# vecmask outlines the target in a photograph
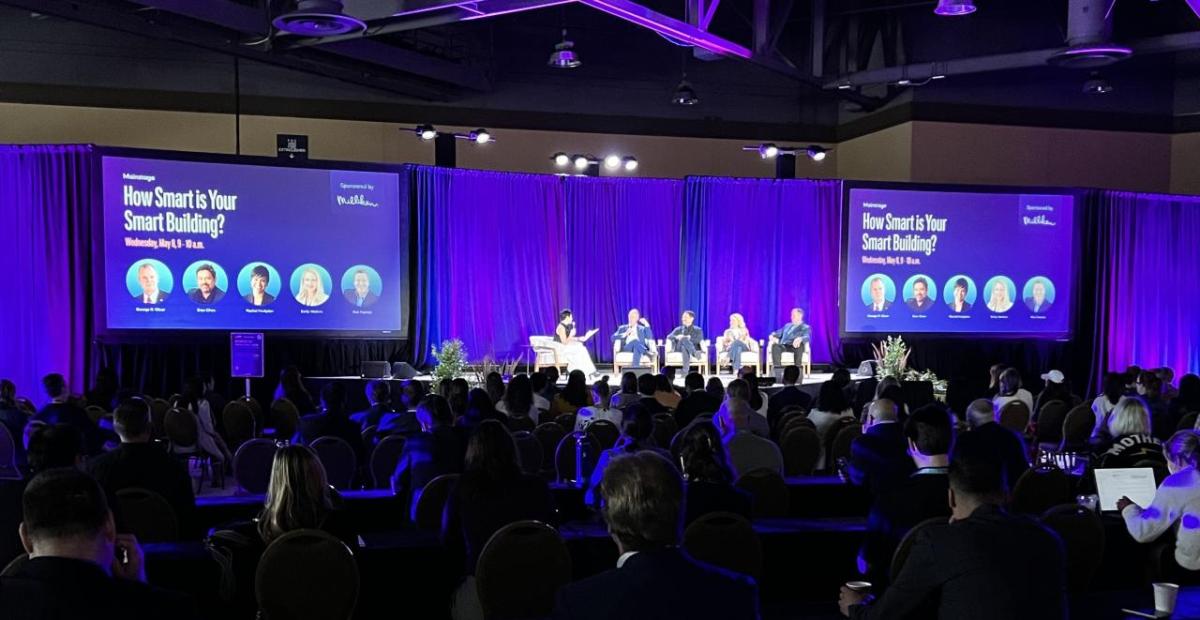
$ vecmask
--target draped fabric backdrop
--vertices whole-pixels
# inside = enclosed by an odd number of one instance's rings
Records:
[[[743,315],[753,338],[766,340],[768,333],[788,322],[791,307],[799,306],[805,310],[805,319],[813,329],[812,356],[814,362],[842,361],[838,337],[838,296],[841,182],[831,181],[688,178],[683,222],[684,238],[682,273],[684,306],[697,311],[707,334],[715,338],[729,326],[728,316],[735,311]]]
[[[40,403],[46,400],[40,387],[41,377],[54,371],[63,374],[74,390],[81,391],[86,386],[91,324],[91,252],[94,246],[91,238],[92,147],[80,145],[38,145],[34,146],[0,146],[0,248],[0,264],[5,272],[4,296],[0,306],[0,377],[14,381],[20,394]]]
[[[611,335],[617,325],[625,322],[630,308],[636,307],[650,323],[655,337],[661,339],[678,323],[680,310],[680,229],[683,182],[674,180],[570,177],[565,180],[565,215],[567,231],[566,243],[569,303],[581,331],[593,327],[600,330],[588,344],[596,360],[612,361]]]

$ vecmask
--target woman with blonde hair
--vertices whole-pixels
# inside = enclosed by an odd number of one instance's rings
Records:
[[[1200,530],[1195,526],[1200,519],[1200,472],[1196,471],[1200,458],[1200,434],[1193,430],[1180,430],[1172,435],[1162,450],[1170,474],[1158,488],[1149,507],[1140,507],[1125,496],[1118,500],[1117,507],[1131,536],[1141,544],[1154,541],[1176,524],[1174,557],[1179,566],[1189,571],[1200,570]]]
[[[1162,450],[1162,443],[1152,435],[1152,425],[1150,412],[1141,399],[1130,397],[1120,401],[1109,416],[1107,423],[1108,434],[1112,439],[1112,446],[1099,456],[1096,468],[1128,468],[1149,461],[1165,465]]]
[[[729,327],[723,334],[720,340],[720,352],[727,353],[735,375],[740,372],[742,364],[741,358],[744,351],[754,351],[756,343],[750,336],[743,316],[739,313],[732,313],[729,319]]]
[[[989,301],[986,305],[989,310],[993,312],[1000,313],[1006,312],[1013,307],[1013,302],[1010,298],[1007,284],[1002,279],[996,281],[993,285]]]
[[[296,300],[302,305],[311,307],[323,305],[329,299],[329,295],[324,289],[324,283],[322,278],[315,268],[311,267],[306,267],[301,275],[301,280],[299,292],[296,296]]]
[[[341,498],[328,483],[325,470],[315,453],[305,445],[286,445],[277,449],[274,456],[270,478],[263,509],[257,519],[257,530],[264,544],[269,544],[278,537],[290,531],[301,529],[323,529],[345,541],[354,541],[354,536],[349,533],[338,516]]]

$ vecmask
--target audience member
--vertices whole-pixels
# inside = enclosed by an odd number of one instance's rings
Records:
[[[547,403],[552,402],[554,398],[559,392],[558,383],[560,376],[560,372],[558,368],[554,366],[550,366],[543,371],[545,379],[545,385],[539,388],[535,386],[535,394],[544,398]]]
[[[632,372],[627,372],[622,374],[619,393],[613,395],[611,406],[619,409],[623,409],[640,401],[641,396],[638,392],[638,377]]]
[[[97,406],[107,412],[114,410],[116,405],[115,400],[119,387],[119,383],[116,371],[107,365],[98,369],[92,389],[88,390],[85,396],[87,406]]]
[[[700,414],[713,414],[719,408],[721,401],[713,397],[705,388],[704,378],[699,373],[693,372],[685,376],[684,383],[686,394],[675,409],[674,416],[677,426],[681,429],[687,427]]]
[[[782,389],[769,397],[767,418],[769,427],[773,436],[777,434],[778,421],[784,411],[791,407],[800,407],[807,411],[812,407],[812,398],[797,386],[800,376],[800,370],[798,366],[792,365],[784,369],[782,375]]]
[[[468,395],[471,389],[469,384],[465,378],[457,377],[444,383],[447,387],[446,399],[455,420],[456,419],[466,414]]]
[[[903,427],[908,452],[916,468],[913,474],[875,498],[868,516],[867,531],[860,557],[860,570],[876,585],[886,585],[893,554],[903,536],[913,527],[926,519],[951,515],[947,502],[949,457],[954,439],[954,422],[950,413],[937,405],[927,405],[913,412]]]
[[[285,533],[299,529],[321,529],[339,538],[353,549],[357,547],[357,538],[341,509],[342,500],[338,493],[328,482],[324,468],[316,454],[306,446],[293,444],[278,448],[273,459],[269,484],[263,508],[258,517],[256,529],[264,546]]]
[[[530,386],[532,391],[531,400],[537,412],[542,412],[549,411],[551,399],[558,391],[555,387],[552,391],[549,387],[550,382],[548,376],[549,374],[553,373],[555,383],[559,375],[557,369],[552,366],[542,371],[533,373],[530,377]],[[536,420],[538,417],[535,413],[530,416]]]
[[[1098,441],[1106,437],[1108,417],[1124,396],[1125,387],[1123,374],[1109,373],[1104,378],[1103,392],[1092,401],[1091,408],[1095,416],[1095,424],[1091,438]]]
[[[114,413],[114,427],[122,442],[116,449],[92,458],[86,468],[112,498],[121,490],[131,488],[143,488],[158,494],[170,504],[178,520],[181,534],[189,534],[195,525],[194,515],[195,503],[191,479],[184,465],[167,454],[163,447],[151,441],[149,404],[140,399],[132,399],[120,405]]]
[[[1004,405],[1015,400],[1024,403],[1032,414],[1034,410],[1034,404],[1032,394],[1023,388],[1020,373],[1016,368],[1008,368],[1001,373],[998,393],[993,399],[993,406],[997,412],[1001,411]]]
[[[1183,417],[1192,412],[1200,412],[1200,376],[1189,373],[1181,377],[1177,394],[1170,402],[1170,415],[1172,428],[1176,428]]]
[[[52,425],[41,423],[31,434],[27,445],[28,467],[31,474],[36,474],[53,468],[70,467],[82,470],[85,462],[85,448],[83,436],[76,427],[65,424]]]
[[[751,408],[766,420],[767,412],[767,402],[758,386],[758,381],[756,370],[752,367],[743,367],[738,374],[740,378],[746,383],[747,393],[747,401]]]
[[[302,416],[316,411],[316,405],[312,397],[303,384],[303,378],[298,368],[292,364],[283,368],[280,373],[280,379],[273,396],[276,400],[284,398],[290,400]]]
[[[418,405],[428,392],[425,384],[418,380],[414,379],[408,379],[401,384],[400,399],[400,409],[404,411],[415,412]]]
[[[200,449],[211,458],[218,473],[231,466],[233,457],[232,451],[228,448],[224,440],[217,431],[211,405],[204,396],[205,392],[202,381],[196,375],[185,379],[181,393],[181,397],[176,406],[190,412],[196,416],[198,432],[197,439],[197,444]]]
[[[993,364],[989,369],[989,381],[988,388],[985,395],[989,399],[993,398],[1000,392],[1000,377],[1007,367],[1003,364]]]
[[[497,372],[493,371],[488,373],[485,379],[485,389],[493,405],[497,405],[503,397],[505,390],[505,385],[502,376]]]
[[[666,409],[673,412],[679,405],[682,399],[681,395],[676,391],[672,381],[668,376],[664,370],[664,374],[655,375],[655,386],[654,397],[656,401]]]
[[[718,402],[723,402],[725,398],[725,388],[720,378],[716,376],[712,376],[707,381],[705,385],[705,391]]]
[[[595,404],[584,407],[578,410],[576,417],[575,431],[583,431],[595,421],[604,420],[611,422],[619,429],[623,426],[624,414],[621,410],[611,406],[611,399],[610,388],[607,381],[607,375],[593,384],[592,391],[592,397]]]
[[[1169,402],[1178,396],[1178,390],[1173,386],[1174,374],[1174,370],[1169,367],[1161,367],[1154,370],[1155,376],[1161,381],[1162,387],[1162,395],[1163,399]]]
[[[744,379],[734,379],[728,386],[726,392],[726,400],[716,414],[720,415],[721,411],[726,408],[731,401],[737,400],[745,403],[750,414],[747,420],[749,430],[760,437],[766,438],[770,436],[769,424],[765,414],[759,414],[755,409],[750,400],[752,396],[749,382]]]
[[[1023,438],[1013,431],[1000,425],[996,420],[996,414],[991,400],[979,399],[972,402],[967,411],[967,421],[973,436],[983,438],[1001,458],[1004,465],[1005,481],[1005,488],[1011,491],[1020,477],[1029,467],[1028,452]]]
[[[642,452],[616,457],[606,470],[600,490],[603,500],[603,515],[619,553],[616,568],[566,586],[560,590],[554,614],[555,620],[643,620],[667,618],[686,618],[690,620],[724,620],[755,619],[759,617],[757,588],[754,580],[696,562],[680,548],[680,526],[683,513],[683,488],[679,472],[664,458],[657,453]]]
[[[1108,417],[1108,433],[1113,439],[1111,447],[1102,453],[1095,462],[1094,468],[1125,468],[1132,467],[1144,461],[1149,461],[1160,467],[1165,467],[1161,441],[1152,435],[1152,426],[1150,412],[1140,398],[1124,398]]]
[[[1125,496],[1118,500],[1117,507],[1131,536],[1137,541],[1143,543],[1154,541],[1178,523],[1183,525],[1175,529],[1175,560],[1178,566],[1187,571],[1200,570],[1200,506],[1200,472],[1196,471],[1200,458],[1200,433],[1186,428],[1175,433],[1162,448],[1170,475],[1159,486],[1150,505],[1146,507],[1139,506]]]
[[[0,425],[3,425],[8,432],[13,442],[15,453],[15,463],[20,468],[24,468],[26,464],[26,452],[22,441],[24,429],[29,420],[29,416],[18,407],[16,400],[16,387],[12,381],[5,379],[0,379]]]
[[[719,433],[714,425],[708,422],[698,422],[686,430],[679,443],[679,460],[685,484],[685,527],[701,516],[714,512],[727,512],[741,515],[748,519],[752,518],[752,499],[748,492],[733,486],[733,472],[728,464]]]
[[[402,385],[401,406],[398,410],[394,410],[390,404],[390,387],[388,398],[380,404],[384,411],[379,418],[376,434],[380,438],[390,435],[397,434],[410,438],[422,431],[417,417],[416,410],[421,402],[426,398],[426,390],[423,384],[414,379],[409,379]],[[379,382],[387,385],[386,381]],[[373,403],[372,409],[376,408]]]
[[[766,469],[783,475],[783,456],[777,444],[751,431],[751,420],[758,415],[750,409],[749,405],[745,400],[738,398],[730,398],[722,406],[714,418],[731,467],[737,478],[754,469]]]
[[[534,398],[532,380],[528,375],[518,374],[509,381],[504,397],[496,407],[498,412],[512,418],[529,418],[537,421],[539,409],[534,405]]]
[[[1071,392],[1070,386],[1064,374],[1058,370],[1052,370],[1041,375],[1044,385],[1043,389],[1036,398],[1034,408],[1031,412],[1036,420],[1044,405],[1052,401],[1059,401],[1069,408],[1075,405],[1075,398]]]
[[[548,485],[543,479],[522,473],[516,448],[511,436],[502,424],[494,420],[486,420],[481,422],[467,444],[462,476],[449,495],[442,524],[442,541],[454,556],[462,559],[466,579],[456,592],[451,613],[454,618],[481,618],[482,614],[475,589],[474,574],[479,555],[487,542],[496,531],[510,523],[526,519],[555,523],[553,500]]]
[[[484,389],[474,388],[468,394],[466,413],[455,421],[456,427],[465,431],[468,436],[485,420],[503,421],[504,416],[496,411],[490,395]]]
[[[670,460],[670,453],[657,446],[653,438],[653,414],[645,406],[635,405],[625,409],[621,434],[614,446],[601,452],[588,482],[588,490],[585,495],[585,502],[589,505],[596,505],[599,499],[597,492],[603,476],[604,470],[609,462],[619,455],[645,451],[655,452]]]
[[[362,436],[362,427],[348,417],[346,412],[344,383],[331,382],[324,385],[321,391],[321,410],[317,413],[301,416],[299,430],[303,443],[309,444],[321,437],[337,437],[346,442],[354,451],[358,467],[365,466],[367,459],[367,451]]]
[[[585,374],[579,370],[575,370],[568,373],[567,384],[563,390],[556,394],[549,409],[552,419],[558,415],[566,413],[571,414],[577,413],[581,408],[590,406],[593,402],[587,386]]]
[[[949,471],[949,504],[952,514],[947,525],[927,526],[917,533],[910,552],[896,579],[877,601],[867,604],[867,593],[842,588],[839,602],[842,613],[854,619],[922,617],[989,619],[1064,619],[1067,612],[1065,592],[1065,554],[1060,538],[1032,520],[1007,514],[1002,507],[1006,500],[1003,467],[989,442],[969,432],[958,440],[952,456]]]
[[[656,376],[648,373],[637,376],[639,399],[636,404],[646,409],[652,414],[663,413],[669,413],[668,409],[659,402],[655,397],[657,386]]]
[[[393,411],[391,403],[391,389],[388,380],[377,379],[368,381],[365,392],[369,405],[367,409],[350,415],[350,419],[360,426],[361,432],[372,426],[378,427],[383,417]]]
[[[49,425],[66,424],[76,428],[83,436],[86,454],[96,454],[100,452],[104,440],[99,428],[90,418],[84,409],[73,401],[64,377],[60,374],[53,373],[43,377],[43,386],[47,395],[52,401],[40,409],[34,418]]]
[[[411,499],[410,505],[414,510],[425,485],[434,478],[443,474],[460,473],[463,465],[464,448],[460,435],[453,429],[453,416],[446,399],[436,395],[429,395],[418,405],[416,415],[421,428],[420,432],[409,437],[404,446],[391,479],[391,487],[394,493]]]
[[[808,419],[813,422],[815,429],[820,440],[820,449],[816,466],[816,470],[823,470],[827,468],[825,449],[827,442],[827,436],[830,430],[840,419],[854,419],[853,411],[846,399],[844,391],[836,384],[831,381],[825,381],[821,386],[815,406],[807,415]]]
[[[22,502],[24,517],[19,534],[31,558],[12,574],[0,578],[0,609],[5,619],[46,618],[95,618],[133,620],[165,618],[199,618],[195,605],[188,597],[151,586],[146,583],[143,552],[134,536],[117,534],[105,494],[97,483],[85,474],[72,468],[48,470],[34,478],[25,490]]]
[[[1152,434],[1161,441],[1170,437],[1174,428],[1169,417],[1167,402],[1162,398],[1162,382],[1153,372],[1143,371],[1137,379],[1136,388],[1137,393],[1150,412]]]
[[[869,408],[867,418],[863,424],[864,432],[851,443],[851,454],[848,465],[848,477],[853,484],[866,487],[874,497],[886,492],[908,477],[913,472],[913,464],[907,453],[907,441],[902,427],[898,422],[898,409],[894,401],[882,397],[874,401]]]

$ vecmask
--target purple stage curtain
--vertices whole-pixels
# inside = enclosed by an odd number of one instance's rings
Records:
[[[698,321],[714,339],[728,327],[728,316],[734,312],[742,313],[753,338],[765,340],[770,332],[788,322],[790,308],[798,306],[805,310],[805,319],[812,327],[812,362],[841,362],[838,332],[838,296],[841,183],[837,181],[689,178],[686,183],[683,229],[682,279],[684,307],[698,311]]]
[[[565,227],[563,219],[563,186],[560,177],[423,167],[414,167],[417,250],[418,256],[412,333],[415,360],[418,364],[431,363],[430,346],[452,338],[462,339],[470,360],[515,358],[525,352],[529,335],[551,334],[566,297],[564,283]]]
[[[1099,209],[1099,271],[1096,314],[1097,335],[1096,346],[1097,375],[1107,370],[1121,371],[1132,364],[1148,367],[1168,366],[1175,370],[1177,377],[1187,372],[1200,372],[1200,311],[1193,293],[1200,274],[1200,197],[1104,191],[1094,198],[1093,209]]]
[[[636,307],[650,323],[656,338],[662,338],[678,323],[680,310],[680,233],[684,182],[677,180],[569,177],[565,179],[567,280],[569,291],[568,302],[581,331],[594,327],[600,330],[589,343],[594,359],[605,361],[612,360],[611,332],[627,320],[628,309]]]
[[[40,377],[53,372],[64,374],[74,392],[82,392],[87,381],[86,370],[91,323],[91,263],[91,235],[92,147],[77,145],[38,145],[34,146],[0,146],[0,236],[0,261],[6,275],[5,295],[0,306],[0,337],[3,341],[3,353],[0,357],[0,377],[15,381],[19,395],[30,397],[38,404],[45,400],[40,387]]]

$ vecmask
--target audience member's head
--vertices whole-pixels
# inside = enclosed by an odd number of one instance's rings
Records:
[[[468,441],[464,464],[464,473],[472,473],[496,480],[512,479],[520,477],[521,471],[519,456],[512,436],[503,424],[495,420],[485,420],[479,424]]]
[[[22,497],[23,522],[19,526],[20,537],[31,558],[56,557],[88,561],[100,565],[107,573],[115,557],[116,531],[106,497],[100,486],[93,478],[73,467],[50,469],[36,475],[27,486]]]
[[[508,385],[503,400],[505,411],[510,417],[528,417],[533,404],[533,397],[532,380],[528,375],[518,374],[511,379]]]
[[[994,407],[993,401],[986,399],[978,399],[971,402],[966,411],[966,417],[968,425],[972,430],[988,423],[995,422],[996,414]]]
[[[685,388],[688,393],[696,392],[704,390],[705,386],[705,382],[703,376],[697,372],[691,372],[684,378],[684,384]]]
[[[460,416],[465,414],[467,406],[467,397],[470,390],[470,385],[464,378],[459,377],[452,379],[449,383],[448,395],[446,396],[449,407],[455,416]]]
[[[1137,398],[1126,398],[1119,403],[1110,414],[1108,421],[1108,431],[1111,437],[1118,438],[1133,435],[1147,435],[1151,433],[1151,415],[1144,402]]]
[[[0,406],[7,407],[16,407],[16,387],[14,383],[7,379],[0,379]]]
[[[586,376],[581,370],[574,370],[569,372],[566,386],[560,394],[561,397],[574,407],[583,407],[590,406],[593,402],[590,397],[586,381]]]
[[[832,381],[825,381],[821,386],[815,408],[823,412],[838,413],[848,410],[850,406],[845,394],[844,390]]]
[[[532,389],[534,393],[542,393],[546,388],[549,383],[548,375],[553,367],[546,368],[548,369],[535,372],[529,377],[531,389]],[[552,371],[557,375],[557,371],[556,369]]]
[[[653,415],[649,409],[639,404],[635,404],[628,407],[624,410],[622,429],[622,435],[625,441],[625,449],[632,450],[643,448],[653,435]]]
[[[602,500],[601,510],[610,534],[618,546],[618,552],[647,551],[675,546],[679,544],[683,497],[683,486],[679,473],[673,465],[657,453],[645,451],[616,457],[607,466],[599,489]]]
[[[64,424],[48,425],[36,429],[29,438],[27,459],[30,471],[36,473],[56,468],[67,467],[81,468],[84,461],[85,448],[83,435],[76,427]]]
[[[280,373],[280,377],[275,396],[277,398],[281,398],[285,397],[293,401],[294,404],[304,401],[311,402],[311,398],[303,384],[303,377],[297,366],[293,365],[288,365],[283,368]]]
[[[259,516],[258,531],[263,541],[268,544],[283,534],[293,530],[318,528],[333,508],[332,497],[324,468],[314,451],[300,443],[280,447],[275,451],[264,507]]]
[[[680,441],[678,456],[685,482],[703,482],[730,483],[733,479],[732,471],[727,462],[719,431],[711,422],[701,422],[688,427]]]
[[[830,380],[832,381],[841,388],[845,388],[850,385],[852,381],[852,377],[850,372],[846,367],[839,367],[835,369]]]
[[[725,391],[727,401],[738,400],[747,401],[750,397],[750,392],[749,385],[745,379],[735,379],[728,384]]]
[[[1103,397],[1112,405],[1116,405],[1125,393],[1125,378],[1123,374],[1115,373],[1109,373],[1105,376],[1103,388]]]
[[[556,388],[557,383],[560,377],[560,373],[557,367],[553,366],[549,366],[543,371],[546,379],[546,385],[542,389],[547,389],[548,388],[552,390]]]
[[[1022,385],[1020,372],[1015,368],[1007,368],[1000,374],[999,394],[1003,396],[1010,396],[1015,395]]]
[[[144,443],[150,441],[151,427],[151,415],[150,408],[147,402],[141,399],[130,399],[117,407],[113,414],[113,426],[123,443]]]
[[[705,391],[711,396],[717,400],[722,402],[725,398],[725,389],[723,384],[717,376],[713,376],[708,379],[705,386]]]
[[[486,376],[485,383],[486,391],[490,398],[493,404],[498,403],[502,398],[505,391],[505,387],[502,376],[497,372],[492,371]]]
[[[46,375],[43,379],[43,385],[46,395],[55,400],[65,399],[69,395],[67,386],[64,376],[58,373],[53,373]]]
[[[966,433],[956,442],[949,464],[950,505],[952,512],[952,520],[964,520],[982,505],[1000,505],[1004,503],[1011,483],[1005,479],[1005,471],[1001,458],[997,453],[992,442],[986,438],[975,434]]]
[[[384,380],[372,380],[367,383],[366,389],[367,397],[371,405],[389,405],[391,397],[391,390],[389,382]]]
[[[416,409],[416,417],[424,432],[431,432],[435,427],[453,425],[454,415],[447,400],[439,395],[431,394],[422,399]]]
[[[1169,470],[1172,474],[1184,469],[1197,466],[1200,461],[1200,432],[1191,429],[1176,431],[1163,446],[1163,451]]]
[[[606,375],[592,384],[592,394],[595,406],[604,409],[609,409],[611,400],[611,388],[608,382],[608,377]]]
[[[928,466],[929,457],[947,456],[951,451],[955,436],[953,416],[939,405],[931,404],[920,408],[913,412],[905,423],[904,432],[908,442],[909,453],[920,466]]]
[[[479,388],[474,388],[468,393],[467,402],[467,407],[465,415],[461,417],[458,423],[472,427],[484,420],[495,418],[495,407],[490,396],[486,390]]]
[[[1144,371],[1139,374],[1136,385],[1137,393],[1148,401],[1156,401],[1161,397],[1162,389],[1162,381],[1152,372]]]
[[[656,376],[648,373],[646,373],[639,376],[637,380],[638,384],[638,393],[643,397],[652,397],[656,389],[657,381]]]
[[[1184,412],[1200,411],[1200,376],[1190,373],[1181,377],[1175,402]]]
[[[715,422],[723,437],[729,437],[738,431],[749,430],[751,415],[756,415],[750,407],[748,402],[739,398],[731,398],[723,404],[714,417]]]
[[[620,386],[620,392],[626,394],[637,394],[638,390],[638,377],[632,372],[626,372],[622,374]]]
[[[669,394],[673,394],[675,391],[672,382],[666,375],[661,374],[655,376],[655,391]]]
[[[886,398],[880,398],[873,401],[868,408],[868,417],[867,424],[871,426],[881,423],[898,422],[899,410],[897,405],[893,400]]]
[[[794,385],[799,381],[800,375],[800,370],[798,366],[794,365],[790,365],[783,369],[782,380],[783,385],[788,386]]]
[[[875,399],[884,397],[884,392],[892,388],[900,388],[901,385],[899,380],[893,376],[886,376],[878,381],[875,391]]]
[[[401,387],[401,403],[404,408],[408,410],[414,410],[419,402],[423,399],[427,392],[425,385],[416,379],[409,379],[404,382]],[[391,404],[386,401],[381,401],[380,404],[387,405]]]
[[[320,393],[321,405],[322,411],[327,415],[340,417],[344,417],[345,413],[346,393],[346,388],[344,383],[336,381],[332,381],[323,386]]]

